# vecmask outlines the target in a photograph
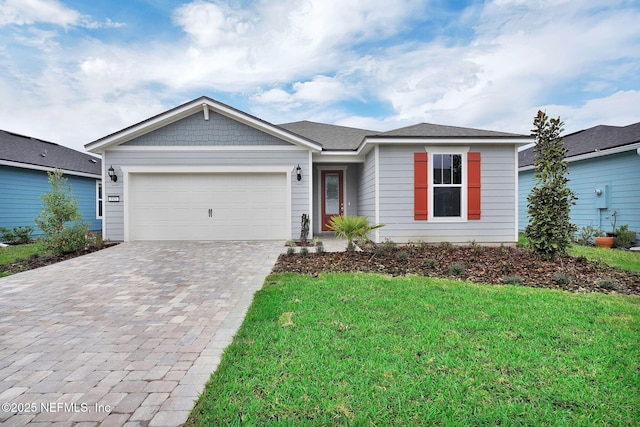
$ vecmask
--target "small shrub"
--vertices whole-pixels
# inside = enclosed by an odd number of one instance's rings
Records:
[[[580,229],[578,233],[576,238],[576,242],[581,245],[591,245],[594,238],[600,236],[602,236],[602,232],[598,228],[591,226],[585,226]]]
[[[597,282],[597,286],[603,289],[612,290],[618,290],[619,288],[619,284],[616,280],[608,278],[609,279],[603,279]]]
[[[459,263],[454,263],[450,265],[449,270],[449,274],[456,276],[460,276],[461,275],[465,272],[466,268],[465,264]]]
[[[309,256],[309,251],[307,247],[301,247],[300,251],[300,255],[305,258]]]
[[[375,255],[381,257],[385,256],[387,252],[386,248],[381,246],[376,246],[374,252]]]
[[[11,229],[0,226],[0,240],[8,244],[26,244],[31,242],[34,229],[32,226],[18,226]]]
[[[422,241],[420,241],[420,248],[423,249],[423,250],[428,248],[429,246],[428,242]]]
[[[386,250],[390,252],[394,252],[397,248],[397,243],[392,240],[388,238],[386,238],[384,244]]]
[[[290,245],[287,249],[287,252],[286,252],[288,256],[291,256],[295,254],[295,248],[291,246]]]
[[[295,247],[296,245],[295,241],[291,239],[286,241],[285,246],[291,247]]]
[[[484,251],[484,247],[481,245],[475,242],[475,240],[471,242],[470,246],[474,254],[482,254]]]
[[[408,261],[409,257],[409,256],[408,252],[404,251],[399,251],[396,255],[396,256],[400,261],[404,262]]]
[[[316,253],[323,253],[325,252],[325,248],[324,247],[323,242],[318,240],[319,241],[315,241],[315,249]]]
[[[564,272],[557,272],[553,274],[552,280],[553,282],[558,285],[567,285],[571,283],[571,277],[568,273]]]
[[[511,275],[503,278],[503,283],[513,285],[522,285],[524,280],[521,276],[515,275]]]
[[[630,247],[632,243],[635,239],[635,232],[628,229],[628,225],[621,225],[616,231],[616,246],[625,248]]]
[[[578,264],[585,265],[588,263],[588,259],[583,255],[581,255],[576,258],[576,261]]]
[[[82,217],[78,207],[78,200],[74,197],[70,186],[60,170],[48,173],[49,182],[51,186],[51,190],[41,196],[42,204],[42,210],[34,220],[37,225],[46,234],[42,239],[45,249],[57,255],[76,252],[86,247],[88,226],[82,221]]]
[[[438,261],[434,259],[424,259],[423,262],[423,266],[428,269],[432,269],[434,268],[438,265]]]

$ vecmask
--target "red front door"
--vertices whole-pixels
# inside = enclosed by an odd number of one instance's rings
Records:
[[[339,170],[323,170],[321,173],[321,187],[322,195],[321,199],[322,219],[322,231],[328,231],[327,225],[330,221],[332,217],[342,215],[344,214],[343,185],[343,171]]]

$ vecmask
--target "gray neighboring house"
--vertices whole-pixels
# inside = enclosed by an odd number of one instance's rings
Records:
[[[91,231],[100,233],[102,225],[101,208],[101,160],[87,153],[80,152],[54,143],[6,131],[0,129],[0,227],[12,228],[17,227],[32,226],[36,236],[42,233],[35,224],[34,219],[42,209],[42,202],[40,196],[51,190],[47,173],[59,169],[63,172],[72,188],[73,195],[78,201],[80,210]]]
[[[398,242],[414,241],[464,243],[472,242],[500,244],[516,242],[518,228],[517,147],[533,142],[532,137],[516,134],[423,123],[387,132],[380,132],[304,121],[275,125],[207,97],[201,97],[85,145],[87,150],[102,156],[105,186],[104,237],[115,241],[144,240],[228,240],[295,239],[299,237],[302,213],[310,216],[313,236],[327,231],[326,224],[334,215],[365,215],[373,222],[386,224],[371,236],[375,241],[392,240]],[[114,179],[108,178],[112,168]]]
[[[590,226],[598,228],[603,232],[612,231],[613,213],[617,216],[616,226],[627,224],[630,230],[640,232],[640,122],[625,126],[616,126],[600,125],[563,136],[563,142],[567,150],[569,186],[576,194],[578,199],[571,211],[571,221],[580,228]],[[527,196],[535,184],[534,173],[534,147],[519,152],[520,227],[523,231],[528,222]]]

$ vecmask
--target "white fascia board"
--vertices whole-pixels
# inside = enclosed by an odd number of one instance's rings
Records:
[[[333,151],[331,152],[323,152],[318,154],[314,154],[313,159],[314,163],[364,163],[365,159],[364,155],[357,154],[353,151],[345,152],[337,152]]]
[[[205,106],[215,112],[278,138],[296,145],[302,146],[315,152],[321,152],[321,146],[303,138],[294,135],[285,130],[269,124],[249,115],[208,99],[199,98],[189,103],[144,121],[104,138],[85,145],[85,149],[90,152],[97,153],[112,146],[121,144],[140,136],[158,129],[196,113],[202,110]]]
[[[90,178],[101,180],[101,176],[99,175],[57,168],[42,166],[10,161],[6,160],[0,160],[0,165],[15,167],[17,168],[33,170],[49,172],[53,172],[57,170],[61,170],[64,175],[69,175]]]
[[[356,152],[359,154],[364,151],[368,151],[367,146],[371,144],[378,145],[440,145],[457,145],[461,144],[466,145],[514,145],[518,146],[532,143],[536,140],[532,138],[512,138],[508,137],[502,138],[476,138],[470,137],[462,138],[450,137],[452,138],[436,137],[416,137],[404,138],[382,137],[366,137]]]
[[[613,154],[616,154],[628,151],[632,151],[640,149],[640,143],[636,143],[627,145],[604,150],[600,150],[592,152],[565,158],[568,163],[584,160],[595,158],[602,157]],[[522,171],[532,170],[535,169],[535,165],[529,165],[527,166],[521,167],[517,170]]]

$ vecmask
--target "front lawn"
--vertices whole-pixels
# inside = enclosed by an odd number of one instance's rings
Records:
[[[36,243],[20,245],[15,245],[4,247],[0,247],[0,277],[2,277],[11,274],[5,270],[9,264],[21,259],[27,259],[33,255],[42,253],[42,246]]]
[[[636,425],[640,425],[638,363],[640,356],[640,297],[574,293],[524,287],[482,285],[418,276],[396,277],[373,274],[321,274],[316,277],[288,273],[271,275],[256,296],[243,324],[194,409],[187,425]]]
[[[575,257],[583,256],[592,261],[603,263],[610,266],[626,270],[640,273],[640,253],[621,249],[617,249],[601,248],[588,246],[572,245],[569,249],[569,254]]]

